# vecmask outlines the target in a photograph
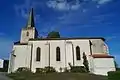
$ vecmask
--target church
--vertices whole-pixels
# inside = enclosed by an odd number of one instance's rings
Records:
[[[109,49],[106,43],[105,44],[105,39],[102,37],[86,37],[68,38],[39,38],[38,35],[37,29],[36,29],[34,21],[34,13],[32,8],[29,14],[27,25],[23,28],[21,30],[21,34],[20,41],[16,42],[14,42],[12,51],[9,58],[9,64],[8,73],[14,72],[20,67],[25,67],[29,68],[32,72],[37,72],[35,71],[39,68],[43,68],[47,66],[55,67],[56,71],[60,72],[60,68],[62,68],[63,71],[66,67],[68,69],[70,68],[69,63],[73,66],[84,66],[83,63],[83,54],[84,52],[87,58],[90,73],[102,75],[107,75],[107,72],[110,71],[115,71],[114,57],[109,54]]]

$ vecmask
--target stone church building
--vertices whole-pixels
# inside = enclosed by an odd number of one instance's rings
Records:
[[[8,73],[14,72],[20,67],[29,67],[32,72],[36,72],[36,69],[39,68],[43,68],[47,66],[51,66],[55,68],[59,73],[61,67],[63,71],[65,67],[69,69],[69,63],[73,66],[84,66],[83,63],[83,54],[84,52],[86,56],[89,64],[89,70],[91,73],[103,75],[107,75],[107,72],[110,71],[115,71],[114,57],[109,54],[109,50],[104,38],[100,37],[88,37],[70,38],[39,38],[38,35],[37,29],[35,28],[34,21],[33,8],[30,12],[28,22],[26,26],[27,27],[22,28],[21,33],[20,41],[14,43],[12,51],[10,55]]]

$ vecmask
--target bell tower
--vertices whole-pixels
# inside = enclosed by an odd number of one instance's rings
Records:
[[[35,27],[34,18],[33,8],[32,8],[29,14],[28,21],[26,27],[22,28],[21,32],[21,36],[20,43],[26,43],[30,40],[28,39],[33,39],[37,38],[38,34],[38,33]]]

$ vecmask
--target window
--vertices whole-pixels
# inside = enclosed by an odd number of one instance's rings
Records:
[[[56,61],[60,61],[60,48],[58,46],[56,49]]]
[[[76,48],[76,59],[79,60],[80,60],[80,47],[78,45]]]
[[[40,61],[40,59],[41,49],[38,47],[36,51],[36,61]]]
[[[29,36],[29,32],[28,33],[27,31],[26,36]]]

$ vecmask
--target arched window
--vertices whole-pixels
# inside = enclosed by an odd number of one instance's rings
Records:
[[[38,47],[36,51],[36,61],[40,61],[41,52],[41,48]]]
[[[28,33],[27,31],[26,36],[29,36],[29,32]]]
[[[76,48],[76,59],[79,60],[80,60],[80,47],[78,45]]]
[[[60,48],[58,46],[56,49],[56,61],[60,61]]]

